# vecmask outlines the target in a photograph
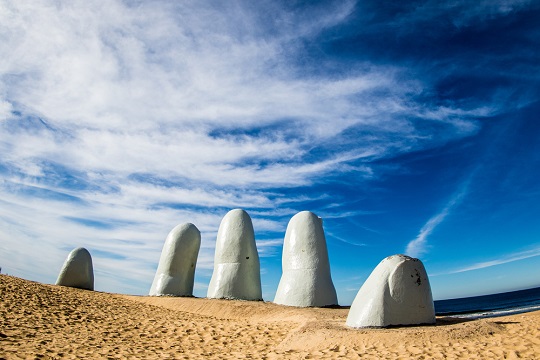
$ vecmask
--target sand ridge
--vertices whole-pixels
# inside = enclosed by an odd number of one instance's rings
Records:
[[[437,318],[437,326],[355,330],[344,326],[348,308],[293,308],[270,303],[191,298],[131,296],[96,292],[42,284],[0,274],[0,359],[68,358],[197,359],[204,358],[229,359],[238,358],[271,359],[344,358],[361,359],[499,359],[509,358],[540,359],[540,312],[471,321],[462,321],[449,318]]]

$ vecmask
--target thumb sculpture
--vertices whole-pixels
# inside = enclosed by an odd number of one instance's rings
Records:
[[[94,278],[92,260],[91,256],[87,249],[80,247],[71,251],[65,261],[57,279],[56,285],[71,287],[90,290],[94,290]]]
[[[207,293],[207,298],[217,298],[251,300],[262,300],[262,295],[259,258],[256,246],[252,222],[250,217],[244,210],[237,209],[229,211],[222,220],[218,231],[215,251],[214,270]]]
[[[420,260],[403,255],[395,255],[386,258],[375,268],[358,292],[352,304],[345,325],[352,327],[383,327],[401,325],[435,324],[435,313],[430,284],[425,268]]]
[[[200,232],[195,225],[188,223],[178,225],[171,230],[166,239],[163,248],[156,273],[150,290],[149,295],[154,296],[193,296],[194,277],[197,259],[200,247],[201,239]]]
[[[300,307],[318,307],[334,305],[338,304],[336,291],[331,278],[330,268],[327,247],[321,218],[308,211],[304,211],[293,216],[287,227],[284,242],[282,260],[283,273],[279,283],[274,302],[278,304]]]

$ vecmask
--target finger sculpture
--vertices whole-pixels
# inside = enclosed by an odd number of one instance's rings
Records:
[[[200,232],[195,225],[188,223],[178,225],[170,231],[165,241],[160,258],[157,270],[150,290],[149,295],[154,296],[193,296],[194,277],[197,259],[200,247],[201,239]]]
[[[262,294],[260,274],[260,264],[254,236],[253,224],[250,217],[244,210],[236,209],[228,212],[222,220],[218,231],[215,252],[214,269],[207,293],[207,298],[218,298],[252,300],[262,300]]]
[[[403,255],[395,255],[386,258],[376,267],[360,289],[351,306],[346,322],[347,326],[359,328],[364,327],[384,327],[396,325],[410,325],[435,324],[435,313],[430,284],[425,268],[420,260]]]
[[[91,256],[87,249],[80,247],[82,248],[77,248],[71,251],[65,261],[57,279],[56,285],[71,287],[90,290],[94,290],[94,278],[92,260]]]
[[[331,278],[330,267],[326,242],[321,218],[308,211],[303,211],[292,217],[287,227],[283,248],[282,263],[283,272],[279,283],[274,302],[278,304],[301,307],[338,305],[336,291]]]

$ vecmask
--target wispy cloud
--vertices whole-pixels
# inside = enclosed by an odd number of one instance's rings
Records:
[[[476,263],[471,265],[446,272],[439,273],[432,275],[435,276],[446,275],[460,273],[482,269],[490,267],[504,264],[522,260],[534,257],[540,256],[540,247],[532,249],[508,254],[502,257],[495,259],[487,261]]]
[[[458,190],[452,196],[443,209],[428,220],[424,225],[415,239],[409,242],[404,253],[412,257],[419,257],[428,251],[428,238],[433,232],[445,219],[458,204],[462,201],[468,190],[470,179],[461,184]]]
[[[339,237],[332,233],[328,233],[327,237],[330,239],[336,239],[344,243],[355,246],[362,247],[366,246],[368,245],[364,243],[354,242],[348,239],[341,237]]]

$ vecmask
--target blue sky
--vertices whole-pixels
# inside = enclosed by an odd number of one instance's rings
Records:
[[[202,242],[196,274],[195,295],[204,296],[212,273],[215,239],[220,220],[231,208],[244,208],[253,219],[261,262],[264,300],[273,300],[281,272],[281,249],[287,222],[297,211],[310,210],[323,217],[334,281],[341,305],[349,305],[365,279],[384,257],[402,252],[420,258],[425,264],[436,300],[540,286],[540,81],[540,3],[532,1],[411,1],[402,3],[373,1],[278,2],[138,1],[0,1],[0,258],[2,272],[41,282],[53,283],[69,250],[83,245],[93,256],[97,290],[133,294],[148,293],[166,234],[177,224],[190,221],[202,231]]]

